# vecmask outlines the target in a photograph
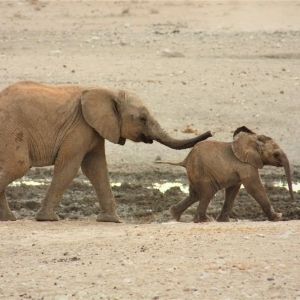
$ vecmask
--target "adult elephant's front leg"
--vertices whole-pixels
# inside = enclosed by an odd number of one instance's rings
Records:
[[[55,212],[58,207],[63,193],[68,186],[76,175],[80,166],[82,159],[82,155],[76,155],[71,158],[65,157],[64,153],[59,154],[54,167],[54,173],[52,181],[48,190],[45,198],[42,202],[41,207],[36,216],[36,221],[55,221],[60,220]]]
[[[88,178],[92,184],[96,192],[99,202],[101,210],[97,218],[97,221],[102,222],[114,222],[118,223],[121,222],[116,212],[116,204],[110,186],[106,160],[105,155],[104,140],[101,140],[97,146],[90,152],[85,156],[81,166],[83,172]]]

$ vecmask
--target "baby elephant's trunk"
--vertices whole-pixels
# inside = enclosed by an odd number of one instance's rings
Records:
[[[292,186],[292,178],[290,166],[289,161],[285,153],[282,152],[281,157],[282,166],[284,167],[285,172],[287,180],[289,191],[290,195],[292,200],[294,200],[294,198]]]

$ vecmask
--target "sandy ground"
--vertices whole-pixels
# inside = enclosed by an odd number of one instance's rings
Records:
[[[258,132],[272,136],[287,153],[297,173],[295,177],[299,181],[300,137],[300,1],[62,1],[16,0],[0,2],[0,89],[19,80],[32,80],[50,83],[66,83],[129,89],[139,94],[166,130],[176,137],[190,137],[197,131],[214,130],[216,139],[229,141],[235,127],[245,125]],[[269,192],[278,206],[292,221],[275,223],[246,221],[227,224],[212,223],[203,225],[188,223],[146,224],[97,224],[94,220],[62,221],[58,223],[38,223],[28,220],[0,224],[0,299],[223,299],[300,299],[299,275],[299,192],[296,197],[297,203],[288,203],[287,191],[269,188]],[[162,159],[182,160],[188,151],[173,151],[158,144],[148,145],[127,142],[124,147],[107,143],[108,160],[113,179],[127,173],[117,181],[133,183],[133,188],[114,190],[125,222],[158,222],[170,220],[169,215],[156,203],[161,196],[151,190],[146,193],[148,171],[156,176],[158,181],[165,178],[166,174],[174,180],[184,180],[182,173],[171,167],[157,167],[152,163],[158,156]],[[19,217],[31,218],[38,205],[37,199],[45,192],[45,187],[10,189],[8,197]],[[69,205],[67,213],[83,218],[77,211],[87,211],[92,215],[97,211],[91,189],[74,184],[63,200]],[[236,212],[238,217],[261,219],[261,213],[249,206],[238,205]],[[282,172],[274,168],[264,171],[269,176],[275,173],[276,181]],[[147,210],[155,208],[160,215],[155,217]],[[85,201],[85,210],[77,202],[80,197]],[[135,200],[145,203],[136,210]],[[243,195],[241,205],[250,200]],[[174,201],[184,195],[176,192]],[[72,197],[76,198],[76,203],[71,205]]]
[[[125,224],[99,224],[87,222],[71,221],[56,223],[38,223],[30,221],[3,224],[0,228],[1,242],[0,276],[1,282],[0,292],[3,299],[160,299],[299,299],[300,295],[299,281],[300,271],[299,267],[300,223],[296,221],[274,223],[268,222],[241,222],[234,225],[213,223],[202,225],[187,223],[172,223],[133,225]]]

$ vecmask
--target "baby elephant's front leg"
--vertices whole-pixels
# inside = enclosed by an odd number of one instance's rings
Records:
[[[280,213],[275,212],[275,211],[269,200],[264,188],[259,177],[259,176],[255,177],[251,177],[251,178],[244,181],[243,180],[243,184],[248,193],[257,201],[266,215],[270,221],[280,221],[282,218],[282,214]]]

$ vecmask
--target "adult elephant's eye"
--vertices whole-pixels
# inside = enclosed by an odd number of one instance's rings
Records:
[[[140,120],[143,124],[146,124],[147,120],[148,119],[144,116],[142,116],[141,115]]]

